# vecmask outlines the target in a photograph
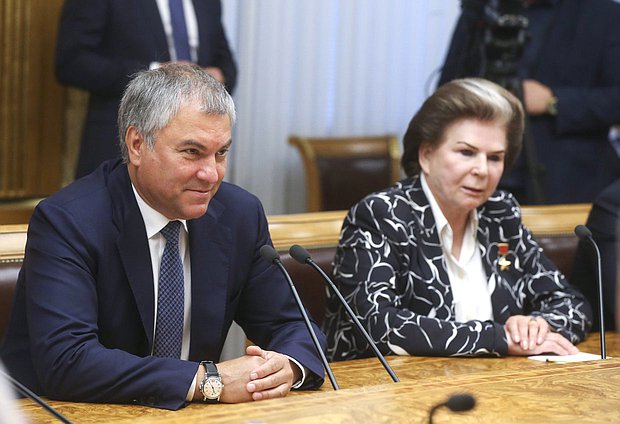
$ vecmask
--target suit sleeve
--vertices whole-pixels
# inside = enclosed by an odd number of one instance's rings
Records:
[[[520,223],[519,217],[518,231],[515,238],[517,246],[515,252],[517,258],[513,261],[516,277],[509,283],[504,279],[498,284],[508,284],[506,293],[514,293],[514,298],[519,310],[512,311],[511,315],[517,314],[534,315],[542,316],[554,330],[561,334],[573,343],[578,343],[584,339],[592,321],[592,313],[591,308],[585,296],[568,283],[565,277],[545,255],[529,230]],[[507,224],[502,230],[504,234],[515,234],[511,224]],[[512,208],[517,210],[518,206],[512,197]]]
[[[380,349],[385,354],[438,355],[442,356],[501,355],[508,353],[503,326],[490,321],[480,321],[458,322],[436,318],[436,308],[446,307],[445,293],[435,285],[423,283],[437,276],[436,258],[426,258],[423,249],[418,248],[418,243],[407,226],[416,224],[400,221],[394,216],[390,217],[385,203],[371,197],[369,201],[364,201],[352,209],[344,224],[335,264],[335,275],[340,289],[354,311]],[[343,359],[352,351],[365,351],[366,342],[356,335],[356,330],[346,331],[347,323],[337,332],[334,359]]]
[[[584,64],[584,66],[592,66],[594,70],[588,73],[575,69],[575,76],[579,78],[579,82],[564,84],[559,81],[553,81],[550,85],[554,94],[558,99],[558,112],[556,126],[558,133],[563,134],[597,131],[602,130],[620,122],[620,26],[616,24],[620,19],[620,5],[609,2],[608,7],[598,9],[601,14],[606,13],[611,16],[599,17],[599,22],[604,23],[599,30],[607,36],[601,38],[605,44],[591,47],[597,52],[601,52],[600,56],[589,57],[595,64]],[[588,75],[587,79],[582,78],[584,73]]]
[[[100,268],[95,258],[97,249],[85,235],[70,214],[55,204],[37,207],[30,223],[24,267],[26,286],[26,305],[33,366],[46,396],[58,399],[89,402],[133,403],[168,409],[178,409],[185,405],[185,398],[198,366],[196,363],[169,358],[141,357],[119,349],[107,348],[100,342],[98,324],[98,290],[95,274],[107,272]]]
[[[483,17],[483,9],[485,0],[469,0],[466,5],[462,4],[462,11],[455,25],[451,39],[441,71],[437,85],[438,87],[454,79],[480,75],[480,68],[483,59],[480,48],[483,44],[484,28],[481,24]]]
[[[106,35],[109,31],[115,31],[110,26],[109,20],[111,15],[110,4],[107,0],[66,0],[61,14],[56,49],[55,70],[58,81],[62,83],[84,89],[99,95],[120,97],[132,74],[141,69],[147,68],[149,64],[134,60],[114,54],[115,49],[121,49],[127,46],[104,47]]]
[[[216,28],[213,39],[201,40],[201,43],[206,43],[206,46],[213,49],[213,63],[204,64],[206,66],[214,66],[219,67],[224,75],[226,88],[232,94],[237,84],[237,66],[228,42],[223,25],[222,20],[221,2],[218,1],[216,6],[215,18],[210,20]]]
[[[235,319],[244,330],[251,341],[263,348],[285,354],[295,359],[312,372],[307,376],[302,389],[316,388],[322,385],[324,378],[323,366],[297,305],[294,300],[289,286],[280,270],[274,265],[268,263],[260,256],[259,249],[266,244],[272,244],[268,231],[267,221],[260,203],[256,200],[255,213],[252,220],[255,234],[250,272],[241,296],[240,305]],[[317,325],[310,319],[320,344],[324,351],[326,346],[325,336]]]
[[[602,276],[605,325],[606,329],[613,329],[615,325],[614,321],[616,296],[616,283],[618,252],[616,235],[619,222],[620,202],[620,179],[597,197],[590,212],[586,225],[591,231],[594,239],[599,246],[602,264]],[[571,281],[590,301],[593,307],[598,306],[597,269],[597,258],[594,250],[589,242],[580,241],[575,259]],[[598,326],[598,321],[594,324]]]
[[[609,318],[615,316],[614,312],[615,308],[617,268],[618,260],[618,239],[617,235],[620,228],[620,181],[616,181],[611,188],[605,191],[605,196],[601,195],[594,203],[587,225],[592,231],[594,240],[598,243],[600,249],[602,265],[602,273],[604,308],[605,315],[609,314]],[[614,323],[609,319],[605,322],[609,323],[607,328],[614,329]],[[596,285],[593,281],[591,285]]]
[[[523,241],[528,248],[528,253],[521,258],[524,268],[524,278],[518,282],[516,289],[521,288],[529,304],[524,307],[524,312],[544,317],[553,329],[564,336],[573,343],[578,343],[584,339],[592,321],[592,313],[591,308],[585,296],[569,284],[565,277],[544,254],[528,232],[526,237]]]

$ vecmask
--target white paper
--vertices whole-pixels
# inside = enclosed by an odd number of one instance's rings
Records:
[[[586,361],[601,360],[601,354],[595,354],[580,352],[580,353],[573,355],[557,356],[559,355],[544,355],[530,356],[529,359],[546,362],[565,363],[582,362]],[[606,358],[610,358],[608,355]]]

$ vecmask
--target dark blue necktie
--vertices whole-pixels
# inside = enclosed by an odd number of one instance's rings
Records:
[[[183,268],[178,246],[179,238],[180,221],[171,221],[160,231],[166,242],[161,262],[157,306],[157,318],[153,352],[153,356],[180,358],[182,345],[184,312],[184,279]]]
[[[188,37],[183,5],[183,0],[169,0],[169,5],[173,35],[177,61],[184,60],[191,61],[190,51]]]

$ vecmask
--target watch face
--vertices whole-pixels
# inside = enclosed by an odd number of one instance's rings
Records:
[[[208,377],[204,383],[203,395],[210,399],[216,399],[220,396],[223,386],[223,385],[220,379],[213,377]]]

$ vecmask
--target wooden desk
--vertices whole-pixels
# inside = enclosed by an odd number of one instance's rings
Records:
[[[294,393],[285,398],[237,405],[208,405],[196,403],[177,411],[167,411],[132,405],[95,404],[49,401],[53,406],[76,423],[192,423],[196,422],[221,423],[362,423],[427,422],[429,408],[455,392],[468,391],[476,397],[478,406],[472,411],[460,415],[443,409],[437,412],[435,422],[473,423],[584,422],[609,423],[620,422],[620,337],[616,333],[607,335],[607,351],[613,358],[607,360],[570,364],[543,363],[519,357],[493,358],[388,357],[388,361],[400,378],[401,383],[392,383],[378,361],[373,358],[332,364],[334,373],[341,387],[340,392],[334,392],[327,381],[320,391]],[[23,409],[33,423],[53,423],[54,419],[30,401],[22,400]],[[593,335],[579,347],[582,351],[596,353],[599,349],[599,337]]]

